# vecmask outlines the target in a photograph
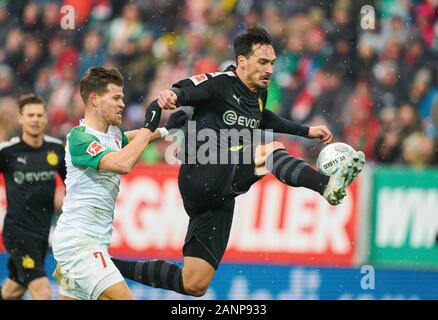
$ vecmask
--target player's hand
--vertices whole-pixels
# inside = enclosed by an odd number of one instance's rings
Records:
[[[171,90],[167,89],[165,90],[164,90],[159,93],[157,101],[160,108],[167,110],[172,110],[176,109],[177,96],[176,93]]]
[[[325,125],[320,125],[322,126],[318,126],[310,127],[309,130],[308,138],[313,139],[317,138],[318,139],[323,143],[328,145],[331,141],[333,137],[332,133],[330,131]]]
[[[171,114],[167,123],[165,126],[165,128],[169,131],[172,129],[178,129],[183,126],[188,119],[189,118],[187,114],[187,113],[182,110],[180,110]]]
[[[156,101],[153,101],[148,107],[145,114],[144,127],[144,128],[148,129],[152,132],[154,132],[157,128],[159,124],[161,117],[161,109],[158,105]]]

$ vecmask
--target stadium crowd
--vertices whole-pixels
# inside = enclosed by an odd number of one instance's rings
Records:
[[[15,119],[18,112],[17,99],[22,93],[35,92],[48,101],[49,134],[64,139],[67,132],[77,125],[83,107],[77,82],[90,66],[104,65],[118,67],[126,79],[124,129],[134,129],[142,125],[145,106],[163,89],[183,78],[200,73],[220,71],[233,61],[232,38],[251,25],[259,24],[270,30],[278,58],[269,91],[268,105],[271,110],[289,119],[308,125],[326,124],[332,131],[337,139],[364,151],[368,160],[388,164],[404,164],[419,168],[438,164],[438,3],[434,0],[354,0],[263,1],[259,0],[141,0],[137,1],[107,0],[27,0],[20,1],[0,0],[0,141],[4,141],[17,134],[18,126]],[[309,161],[314,160],[320,149],[313,143],[297,137],[279,137],[292,153]],[[363,30],[361,26],[361,8],[365,5],[374,6],[376,18],[374,30]],[[165,143],[158,143],[148,147],[142,159],[148,163],[163,161]],[[72,5],[76,12],[75,29],[61,29],[60,24],[64,5]],[[163,123],[169,114],[163,114]]]

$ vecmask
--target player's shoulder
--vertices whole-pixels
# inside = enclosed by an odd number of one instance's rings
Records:
[[[73,144],[79,144],[90,141],[91,140],[98,140],[97,137],[86,131],[86,126],[82,125],[78,125],[80,126],[73,127],[70,132],[67,136],[67,140],[70,145]]]
[[[222,72],[216,72],[201,74],[190,77],[189,79],[196,84],[195,82],[201,81],[214,80],[212,79],[219,80],[229,80],[229,78],[236,78],[236,74],[232,71],[224,71]]]
[[[227,83],[232,84],[232,80],[237,78],[235,74],[231,69],[227,71],[220,72],[204,73],[194,75],[177,83],[177,84],[173,86],[189,86],[210,85],[215,85],[219,84],[222,86],[226,86]]]
[[[64,142],[63,141],[59,139],[48,135],[44,135],[44,141],[49,144],[53,144],[61,146],[63,146]]]
[[[2,151],[7,150],[7,149],[15,146],[19,144],[21,141],[20,137],[16,136],[17,137],[13,137],[9,140],[4,142],[0,142],[0,151]]]

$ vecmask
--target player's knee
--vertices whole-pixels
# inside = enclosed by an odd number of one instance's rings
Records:
[[[19,300],[23,298],[25,291],[25,290],[16,289],[14,290],[3,290],[2,293],[2,299],[7,300]]]
[[[32,299],[37,300],[51,300],[51,291],[50,287],[41,287],[36,290],[31,291],[31,293]]]
[[[40,278],[31,282],[28,287],[29,290],[33,299],[36,300],[51,300],[51,288],[47,278]]]
[[[272,151],[274,151],[280,149],[285,149],[284,145],[280,142],[275,141],[271,143],[272,147]]]
[[[41,290],[32,294],[32,298],[35,300],[51,300],[51,293],[50,289],[43,289]]]
[[[19,293],[14,292],[10,293],[2,294],[2,298],[5,300],[18,300],[22,299],[22,298],[24,294],[23,293]]]
[[[184,289],[187,294],[194,296],[199,297],[203,296],[207,292],[209,284],[203,284],[198,282],[192,281],[188,281],[186,282],[188,283],[184,282]]]
[[[258,154],[265,157],[267,156],[276,150],[281,149],[285,149],[284,145],[282,143],[275,141],[264,145],[262,145],[258,146],[257,149],[256,154]]]

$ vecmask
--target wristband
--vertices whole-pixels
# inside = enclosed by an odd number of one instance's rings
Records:
[[[169,135],[169,134],[168,130],[164,127],[160,127],[162,128],[158,128],[158,129],[160,133],[161,138],[165,137],[165,136]]]

